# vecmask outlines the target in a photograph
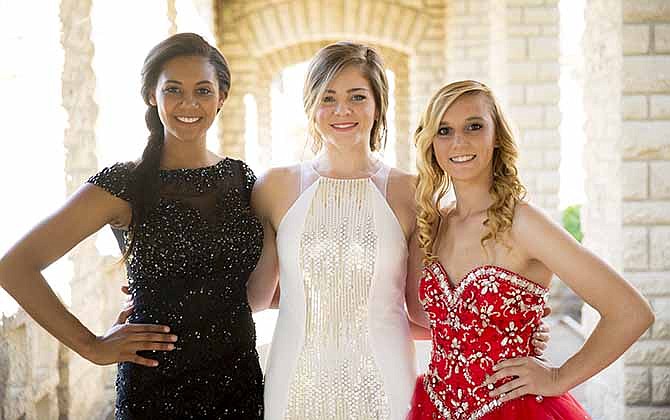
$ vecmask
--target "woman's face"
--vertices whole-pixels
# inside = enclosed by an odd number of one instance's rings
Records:
[[[340,148],[349,148],[353,146],[362,144],[369,148],[370,133],[376,118],[376,106],[372,89],[368,80],[354,64],[343,68],[340,72],[328,85],[325,93],[316,111],[316,122],[317,128],[325,143]]]
[[[170,139],[185,142],[193,142],[205,139],[208,128],[212,125],[218,110],[223,104],[225,97],[219,90],[219,85],[215,69],[206,57],[192,56],[181,56],[172,59],[165,63],[159,76],[155,90],[150,100],[151,104],[157,106],[160,118],[165,128],[166,141]]]
[[[438,131],[433,140],[433,148],[438,164],[455,182],[482,179],[489,180],[492,172],[492,165],[493,151],[496,146],[495,135],[495,129],[488,100],[484,94],[465,94],[451,104],[442,117]]]

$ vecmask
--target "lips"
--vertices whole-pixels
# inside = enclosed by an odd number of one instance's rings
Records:
[[[187,124],[193,124],[199,122],[202,118],[203,117],[187,116],[177,116],[176,119],[181,122]]]
[[[355,122],[346,122],[342,123],[334,123],[329,125],[336,130],[348,130],[357,126],[359,124]]]
[[[462,155],[456,156],[449,158],[450,161],[454,163],[464,163],[469,162],[475,159],[477,155],[471,154],[467,154],[469,155]]]

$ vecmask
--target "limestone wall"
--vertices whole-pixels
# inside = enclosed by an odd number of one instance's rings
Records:
[[[584,68],[578,73],[583,75],[586,144],[584,149],[585,187],[587,202],[582,211],[582,223],[584,235],[584,244],[615,267],[620,273],[622,269],[623,236],[621,230],[621,184],[622,180],[621,165],[621,73],[622,69],[621,38],[621,4],[607,0],[589,2],[585,10],[586,27],[582,42]],[[601,419],[624,419],[623,385],[624,381],[623,361],[619,360],[611,367],[591,380],[586,388],[588,403],[594,417]],[[592,308],[584,307],[582,321],[590,331],[596,324],[598,315]]]
[[[622,185],[623,267],[626,278],[632,281],[650,301],[656,314],[657,320],[640,342],[636,343],[625,357],[625,394],[627,419],[670,418],[670,2],[659,0],[636,1],[623,0],[623,68],[622,91],[623,132],[622,143]]]

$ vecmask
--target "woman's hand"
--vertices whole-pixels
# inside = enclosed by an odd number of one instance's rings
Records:
[[[166,351],[174,350],[174,344],[177,340],[177,336],[169,334],[169,327],[163,325],[145,324],[132,324],[126,322],[134,308],[131,300],[125,303],[114,325],[102,336],[97,337],[90,347],[87,357],[91,362],[100,365],[106,365],[118,362],[130,362],[149,367],[157,367],[158,361],[139,356],[136,352],[153,350]]]
[[[537,356],[543,356],[548,346],[548,343],[550,339],[549,328],[548,324],[542,321],[536,332],[533,335],[531,343],[534,348],[534,351]]]
[[[493,397],[501,396],[501,401],[503,402],[529,394],[536,395],[540,402],[542,396],[553,396],[560,395],[566,391],[559,385],[559,378],[560,368],[552,367],[545,362],[533,357],[525,357],[502,361],[493,367],[495,373],[489,377],[484,383],[486,385],[493,384],[507,377],[512,377],[512,380],[492,390],[489,395]]]

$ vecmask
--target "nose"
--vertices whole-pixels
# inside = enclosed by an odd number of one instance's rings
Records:
[[[337,102],[335,106],[334,113],[336,115],[340,116],[347,115],[351,113],[351,111],[346,102]]]
[[[464,135],[463,137],[462,133],[457,132],[455,133],[454,134],[452,144],[458,145],[466,143],[465,142]]]
[[[195,95],[189,93],[185,93],[183,97],[182,103],[186,106],[195,106],[193,107],[199,106],[199,103]]]

